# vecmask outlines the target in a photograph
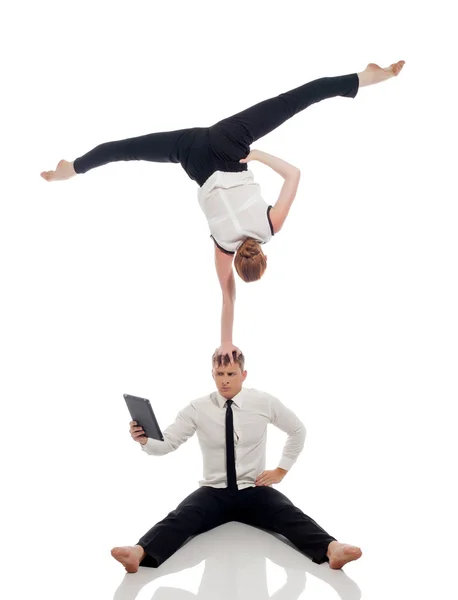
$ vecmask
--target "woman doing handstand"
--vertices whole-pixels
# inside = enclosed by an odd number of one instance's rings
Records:
[[[398,75],[404,65],[404,61],[398,61],[384,69],[371,62],[363,72],[341,76],[320,78],[260,103],[208,127],[198,127],[157,133],[101,144],[72,162],[61,160],[55,170],[40,173],[46,181],[65,180],[110,162],[136,160],[179,163],[191,179],[197,183],[199,204],[207,219],[215,248],[215,264],[222,291],[221,344],[217,354],[232,356],[232,351],[241,352],[232,342],[235,295],[235,281],[232,265],[245,282],[259,280],[265,271],[267,263],[262,246],[281,230],[296,194],[300,177],[299,169],[278,158],[258,150],[249,150],[252,144],[307,107],[322,100],[338,96],[354,98],[361,87],[381,82]],[[260,161],[275,170],[284,180],[278,199],[273,206],[268,206],[261,195],[260,189],[247,165],[252,160]]]

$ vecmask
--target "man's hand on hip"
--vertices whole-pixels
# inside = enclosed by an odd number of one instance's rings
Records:
[[[267,470],[261,473],[256,479],[256,486],[269,486],[273,484],[280,483],[287,473],[288,471],[284,469],[278,468],[274,470]]]

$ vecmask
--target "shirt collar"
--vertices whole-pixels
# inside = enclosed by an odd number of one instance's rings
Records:
[[[233,402],[233,404],[240,408],[241,408],[243,401],[244,394],[244,390],[242,387],[241,391],[232,398]],[[216,397],[218,404],[221,409],[225,408],[226,403],[227,399],[220,394],[219,391],[216,391]]]

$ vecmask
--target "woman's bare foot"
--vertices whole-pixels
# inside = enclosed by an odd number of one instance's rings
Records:
[[[60,160],[58,164],[55,171],[46,171],[41,173],[42,178],[49,182],[51,181],[64,180],[68,179],[76,175],[76,173],[73,167],[73,163],[64,160]]]
[[[391,78],[398,75],[402,69],[405,63],[406,62],[402,60],[392,64],[389,67],[383,68],[374,63],[369,63],[364,71],[358,74],[359,80],[359,87],[361,87],[377,83]]]
[[[354,546],[333,541],[329,544],[327,553],[330,568],[335,569],[340,569],[348,562],[359,559],[361,557],[362,553],[361,549]]]
[[[138,545],[134,546],[116,547],[111,550],[111,555],[117,560],[125,567],[126,571],[130,573],[134,573],[138,571],[139,565],[141,561],[145,555],[145,553],[142,547]]]

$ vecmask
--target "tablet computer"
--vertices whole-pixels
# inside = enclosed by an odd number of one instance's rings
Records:
[[[149,400],[144,398],[126,394],[124,394],[124,398],[133,421],[136,421],[143,429],[147,437],[161,441],[165,441],[155,416]]]

